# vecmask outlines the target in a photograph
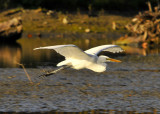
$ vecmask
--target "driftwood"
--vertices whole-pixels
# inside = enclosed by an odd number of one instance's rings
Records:
[[[8,40],[6,41],[12,40],[12,41],[17,39],[20,38],[21,35],[23,30],[22,21],[21,17],[17,17],[19,18],[14,18],[8,21],[7,21],[0,23],[0,40]]]
[[[18,9],[14,9],[7,11],[4,15],[4,16],[8,16],[13,15],[20,12],[23,12],[23,9],[21,8],[16,8]]]
[[[140,13],[133,18],[130,23],[125,26],[126,28],[129,32],[129,34],[125,35],[129,37],[120,38],[119,43],[121,39],[128,41],[130,40],[131,42],[128,42],[128,44],[129,44],[133,42],[132,41],[136,41],[132,43],[138,43],[142,42],[140,43],[142,44],[143,42],[147,42],[147,44],[159,44],[160,42],[159,43],[160,39],[159,41],[160,35],[160,12],[158,8],[159,7],[155,7],[153,12],[150,2],[148,2],[149,11],[146,11],[142,13]],[[131,40],[132,39],[134,40]]]

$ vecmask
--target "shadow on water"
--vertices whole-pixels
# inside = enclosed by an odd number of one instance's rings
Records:
[[[1,42],[0,45],[0,67],[12,67],[10,68],[14,67],[18,67],[17,63],[20,63],[22,55],[22,51],[21,46],[20,44],[16,42],[12,42],[11,44],[11,42],[7,43],[5,42]]]

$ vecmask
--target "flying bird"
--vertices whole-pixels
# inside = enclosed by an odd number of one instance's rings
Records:
[[[106,70],[107,64],[106,62],[122,62],[119,60],[117,60],[104,55],[102,55],[98,56],[99,53],[103,51],[109,51],[107,52],[117,53],[125,51],[120,47],[116,45],[103,45],[95,47],[92,48],[85,51],[81,50],[80,48],[75,45],[71,44],[67,44],[69,45],[61,45],[49,46],[36,48],[33,50],[42,49],[52,49],[56,51],[58,53],[65,57],[65,60],[57,64],[57,67],[61,67],[59,69],[49,72],[45,72],[47,73],[43,76],[48,76],[57,72],[63,69],[68,67],[79,70],[80,69],[85,69],[83,68],[89,69],[95,72],[104,72]]]

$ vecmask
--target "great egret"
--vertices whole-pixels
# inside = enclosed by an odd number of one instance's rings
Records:
[[[105,71],[107,66],[106,62],[122,62],[119,60],[113,59],[103,55],[98,56],[98,54],[102,51],[107,51],[115,53],[122,52],[123,50],[122,48],[116,45],[103,45],[92,48],[85,51],[83,51],[78,47],[76,45],[70,44],[68,45],[59,45],[43,47],[36,48],[33,50],[42,49],[53,49],[58,53],[65,57],[65,60],[57,64],[58,67],[62,66],[61,67],[61,68],[51,72],[48,72],[44,75],[47,76],[51,74],[55,73],[60,70],[65,68],[66,67],[70,67],[77,70],[82,69],[84,68],[89,69],[95,72],[103,72]]]

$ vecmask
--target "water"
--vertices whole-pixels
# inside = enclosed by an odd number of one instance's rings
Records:
[[[30,68],[34,68],[43,65],[50,65],[54,66],[60,61],[64,59],[64,58],[52,50],[38,50],[34,51],[33,49],[39,47],[52,45],[69,44],[74,44],[78,46],[84,50],[91,48],[95,46],[107,44],[111,44],[115,38],[121,36],[118,34],[114,34],[106,36],[99,34],[101,35],[86,35],[88,34],[80,35],[63,35],[59,34],[54,36],[48,35],[44,36],[41,38],[34,36],[30,38],[27,37],[27,35],[23,35],[23,38],[22,38],[16,42],[10,43],[3,43],[5,42],[0,43],[0,68],[5,68],[9,67],[10,68],[15,68],[20,66],[16,63],[23,63],[26,67]],[[160,50],[159,48],[147,49],[139,48],[137,47],[121,46],[125,51],[125,56],[126,55],[140,55],[144,56],[151,55],[154,57],[154,55],[159,55]],[[124,55],[124,54],[115,54],[117,56],[121,55],[120,56]],[[109,56],[110,54],[115,55],[109,52]],[[133,56],[128,56],[131,57]]]
[[[95,35],[96,34],[90,35],[86,34],[80,35],[82,34],[74,34],[70,35],[64,34],[50,35],[46,34],[42,37],[40,38],[36,36],[38,35],[32,35],[34,36],[30,38],[29,39],[25,33],[22,38],[16,42],[11,44],[7,44],[2,42],[0,45],[1,46],[0,49],[0,59],[0,66],[1,68],[6,67],[18,67],[17,63],[22,63],[27,67],[33,68],[38,66],[39,65],[49,64],[53,65],[57,64],[57,62],[62,60],[64,58],[56,53],[52,50],[41,50],[33,51],[33,49],[39,47],[52,45],[69,44],[74,44],[85,50],[92,47],[99,45],[107,44],[111,43],[112,39],[106,39],[106,36],[111,37],[108,35],[104,36],[106,35],[101,34]],[[113,35],[112,36],[116,37],[120,35]]]
[[[75,44],[84,50],[98,45],[109,44],[120,35],[111,35],[109,39],[106,39],[107,36],[99,35],[89,35],[87,34],[78,36],[78,35],[65,36],[60,34],[50,37],[52,38],[42,37],[41,38],[35,37],[27,38],[26,35],[15,43],[10,44],[2,43],[1,42],[0,53],[0,112],[30,112],[34,113],[38,112],[55,113],[65,113],[69,112],[76,113],[84,113],[82,114],[91,113],[122,114],[147,113],[153,114],[158,114],[160,110],[160,56],[159,49],[157,48],[144,49],[136,47],[131,47],[121,46],[125,49],[125,53],[118,54],[102,53],[103,54],[109,55],[114,58],[122,61],[122,63],[108,63],[109,67],[106,72],[100,73],[96,73],[86,69],[77,71],[73,69],[67,69],[45,79],[38,78],[39,75],[43,74],[42,69],[48,70],[49,69],[56,69],[55,65],[59,62],[64,59],[64,58],[52,50],[41,50],[33,51],[34,48],[42,46],[65,44]],[[16,63],[22,63],[25,67],[27,72],[34,83],[30,84],[28,79],[23,69]]]

